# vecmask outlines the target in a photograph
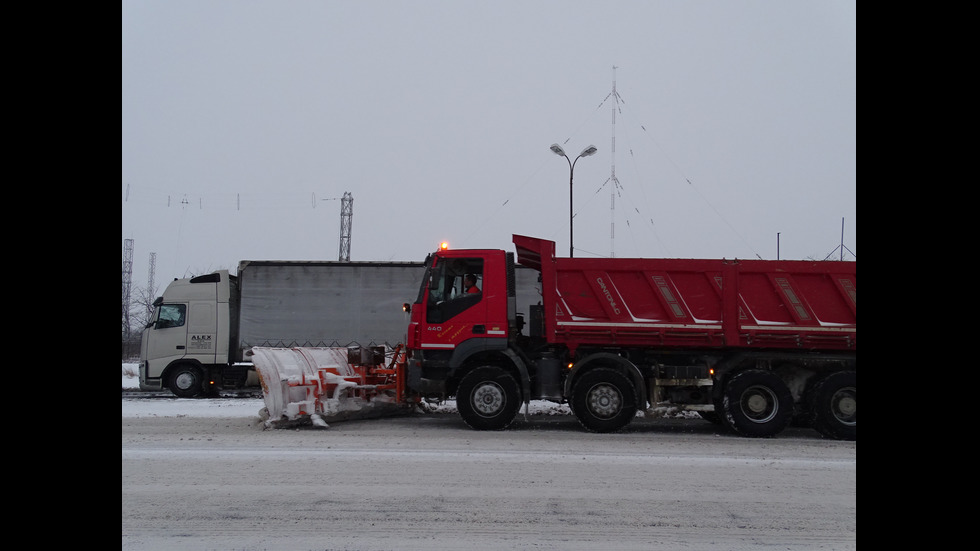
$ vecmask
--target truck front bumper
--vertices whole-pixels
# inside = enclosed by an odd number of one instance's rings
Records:
[[[159,391],[163,389],[162,378],[147,378],[147,362],[142,360],[139,364],[139,386],[141,391]]]
[[[411,389],[423,395],[444,395],[446,391],[446,381],[444,376],[437,378],[428,378],[433,374],[427,373],[423,370],[422,363],[419,357],[415,357],[408,361],[407,370],[408,375],[407,380],[407,386]]]

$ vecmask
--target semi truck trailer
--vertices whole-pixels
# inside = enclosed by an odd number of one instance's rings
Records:
[[[693,411],[746,437],[775,436],[795,419],[832,438],[856,440],[856,262],[616,258],[557,258],[554,242],[514,234],[516,254],[499,250],[438,250],[428,256],[414,302],[404,304],[411,314],[406,335],[406,387],[426,398],[455,398],[459,415],[473,430],[500,430],[511,424],[522,405],[536,399],[567,403],[580,424],[589,431],[608,432],[626,427],[638,412],[671,407]],[[514,275],[520,265],[535,272],[534,293],[522,288]],[[463,281],[474,275],[479,292],[467,292]],[[519,296],[532,296],[533,302],[519,302]]]
[[[143,331],[139,364],[140,388],[144,390],[168,389],[179,397],[193,397],[229,388],[260,386],[249,351],[256,346],[281,347],[323,347],[328,346],[393,347],[405,340],[406,316],[400,308],[405,296],[416,292],[423,268],[419,262],[355,262],[244,260],[239,262],[237,276],[222,269],[209,274],[173,280],[155,302],[151,321]]]

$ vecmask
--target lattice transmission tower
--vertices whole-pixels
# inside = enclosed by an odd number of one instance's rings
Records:
[[[133,251],[134,239],[124,239],[122,271],[122,336],[127,339],[130,335],[130,323],[129,314],[131,299]]]
[[[352,226],[352,208],[353,200],[351,192],[345,192],[341,200],[340,233],[339,261],[350,261],[351,236]]]

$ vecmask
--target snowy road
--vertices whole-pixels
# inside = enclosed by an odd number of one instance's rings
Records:
[[[180,413],[188,401],[172,400],[143,405],[124,402],[122,424],[122,548],[128,550],[199,549],[457,550],[462,549],[606,550],[631,549],[697,550],[856,549],[856,443],[821,439],[813,430],[791,428],[776,438],[763,440],[734,437],[699,419],[638,419],[621,433],[599,435],[584,432],[571,416],[532,415],[503,432],[470,431],[455,414],[441,413],[398,418],[333,423],[329,429],[264,429],[248,406],[262,401],[225,400],[212,416]]]

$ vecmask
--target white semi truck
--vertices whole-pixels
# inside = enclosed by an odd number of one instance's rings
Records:
[[[216,392],[221,389],[257,386],[259,382],[247,351],[254,346],[306,347],[329,346],[393,346],[406,340],[407,317],[401,306],[405,300],[416,295],[424,269],[421,262],[240,261],[237,276],[223,270],[187,279],[175,279],[155,302],[151,321],[143,331],[139,366],[141,390],[169,390],[179,397],[193,397]]]

